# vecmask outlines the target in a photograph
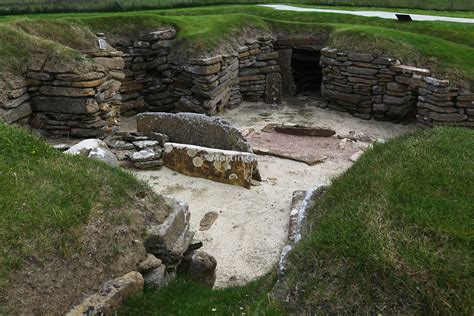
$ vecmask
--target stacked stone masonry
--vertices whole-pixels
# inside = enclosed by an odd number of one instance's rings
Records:
[[[172,27],[142,34],[135,40],[122,40],[108,45],[107,49],[86,53],[82,60],[64,60],[53,54],[34,52],[22,76],[5,73],[0,76],[0,117],[3,122],[10,124],[30,125],[50,136],[103,137],[119,123],[121,114],[133,114],[143,112],[192,112],[213,115],[225,108],[237,107],[244,100],[279,104],[282,94],[293,95],[295,91],[291,65],[291,49],[319,49],[315,39],[290,39],[265,36],[246,41],[244,46],[238,47],[235,52],[203,58],[189,58],[184,64],[170,61],[170,54],[177,31]],[[429,70],[402,65],[398,60],[387,57],[322,48],[320,62],[323,74],[321,92],[330,108],[348,112],[360,118],[397,121],[415,116],[422,126],[446,125],[466,127],[474,127],[474,93],[456,88],[450,81],[433,78]]]
[[[199,59],[191,58],[186,65],[173,65],[173,70],[176,76],[175,93],[179,100],[176,105],[176,111],[181,112],[188,112],[203,113],[212,115],[227,107],[234,107],[240,104],[242,100],[239,90],[238,68],[239,64],[237,54],[230,54],[220,55],[208,58]]]
[[[103,53],[90,53],[88,60],[69,62],[63,62],[57,57],[44,54],[37,54],[28,62],[27,79],[28,91],[31,97],[34,114],[31,121],[32,126],[43,131],[48,135],[53,136],[98,137],[110,132],[112,127],[119,122],[121,101],[119,91],[121,84],[120,77],[114,74],[123,70],[123,60],[119,52],[105,52]]]
[[[429,70],[402,65],[398,60],[386,57],[379,57],[367,54],[344,52],[328,48],[324,48],[321,52],[322,57],[320,61],[323,71],[322,95],[328,103],[329,107],[337,110],[349,112],[355,116],[365,119],[392,120],[398,121],[411,116],[416,116],[418,123],[424,126],[445,125],[468,127],[474,127],[474,94],[462,91],[452,85],[449,80],[440,80],[432,77]]]
[[[146,111],[172,111],[177,100],[174,94],[174,82],[168,57],[173,39],[176,37],[176,30],[170,28],[152,32],[145,33],[136,40],[124,40],[113,44],[115,48],[123,52],[123,56],[125,61],[124,74],[124,78],[121,89],[122,101],[122,113],[127,114],[133,114]]]
[[[279,103],[281,96],[281,79],[280,68],[277,63],[278,54],[274,49],[275,38],[268,36],[260,37],[256,40],[248,40],[245,46],[238,48],[240,87],[240,92],[245,100],[254,102],[261,101],[268,103]]]
[[[3,122],[7,124],[11,124],[15,123],[20,125],[24,125],[28,124],[32,112],[30,96],[28,92],[27,83],[24,78],[8,73],[4,73],[0,78],[0,122]]]

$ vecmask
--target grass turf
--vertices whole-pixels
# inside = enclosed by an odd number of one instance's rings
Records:
[[[173,25],[180,29],[178,42],[184,45],[181,50],[209,53],[227,39],[235,38],[244,28],[302,33],[317,33],[326,39],[323,45],[362,51],[373,51],[399,57],[404,63],[432,69],[436,75],[452,79],[468,87],[474,87],[474,33],[474,25],[444,22],[422,22],[404,23],[376,18],[369,18],[339,14],[277,11],[267,8],[252,6],[233,5],[224,6],[117,13],[43,14],[0,18],[0,70],[21,69],[30,51],[44,49],[66,55],[70,58],[79,58],[77,51],[93,43],[92,34],[99,31],[106,32],[110,37],[115,34],[132,36],[145,29],[152,29],[162,25]]]
[[[271,290],[275,280],[274,274],[269,274],[242,287],[236,287],[214,290],[204,287],[188,279],[180,277],[167,286],[158,290],[146,287],[143,295],[137,296],[126,301],[118,314],[123,316],[130,315],[227,315],[283,315],[281,306],[270,298],[268,294]]]
[[[474,4],[469,0],[361,0],[261,0],[257,1],[253,0],[149,0],[122,0],[117,3],[108,0],[90,1],[50,1],[47,3],[41,0],[24,0],[16,3],[11,0],[0,0],[0,13],[15,13],[20,12],[27,13],[73,11],[124,10],[157,9],[170,7],[189,6],[198,6],[216,4],[230,4],[277,3],[302,4],[359,7],[363,6],[371,8],[375,7],[402,8],[432,10],[447,10],[451,11],[456,10],[474,10]]]
[[[2,289],[6,286],[10,273],[21,268],[24,261],[34,261],[36,257],[45,257],[52,253],[68,256],[76,252],[80,228],[88,222],[92,210],[103,212],[105,217],[117,224],[126,223],[127,219],[116,209],[128,203],[128,197],[144,189],[144,185],[136,180],[132,175],[121,170],[87,158],[75,156],[68,156],[54,149],[25,130],[0,124],[0,176],[2,189],[0,193],[0,243],[1,247],[0,264],[0,285]],[[107,213],[112,209],[116,211]]]
[[[306,236],[291,255],[290,283],[296,294],[292,305],[293,311],[303,307],[319,314],[352,312],[358,314],[378,313],[395,314],[449,314],[464,315],[473,314],[474,292],[472,285],[474,281],[474,131],[447,128],[422,131],[393,140],[383,145],[377,145],[366,153],[349,171],[334,181],[321,200],[311,212]]]

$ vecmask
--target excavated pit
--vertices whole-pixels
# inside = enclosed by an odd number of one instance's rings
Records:
[[[292,191],[309,189],[317,184],[326,183],[349,167],[356,160],[352,157],[375,139],[394,137],[413,129],[413,125],[395,125],[380,121],[400,121],[416,112],[417,122],[423,126],[444,125],[474,127],[474,94],[457,89],[449,81],[432,78],[429,70],[402,65],[390,57],[322,48],[318,40],[305,38],[287,39],[264,36],[246,42],[228,53],[176,61],[171,56],[177,31],[172,28],[143,33],[139,38],[111,42],[107,50],[87,53],[88,60],[66,65],[48,54],[37,55],[29,63],[25,78],[4,78],[6,95],[0,94],[0,114],[7,123],[29,124],[49,137],[102,138],[117,130],[137,132],[134,114],[145,112],[189,112],[220,116],[248,135],[250,140],[268,124],[296,124],[331,127],[340,138],[322,139],[312,143],[300,139],[302,146],[317,146],[324,155],[315,166],[267,155],[259,155],[258,163],[262,181],[249,189],[182,175],[163,166],[161,156],[166,138],[149,139],[142,135],[135,135],[133,141],[114,140],[114,144],[122,146],[114,149],[122,162],[135,167],[157,169],[136,171],[139,177],[150,182],[156,192],[186,201],[190,204],[192,229],[199,232],[195,235],[204,243],[204,250],[216,257],[218,264],[216,285],[220,287],[244,283],[264,274],[278,263],[280,251],[287,241]],[[207,230],[199,231],[201,222],[211,212],[217,216]],[[146,161],[146,156],[136,152],[146,150],[154,160]],[[292,138],[279,138],[283,145],[291,145]]]

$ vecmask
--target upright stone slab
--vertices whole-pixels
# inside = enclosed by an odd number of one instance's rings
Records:
[[[156,132],[164,134],[169,137],[170,142],[194,145],[218,149],[246,152],[251,152],[251,146],[238,130],[225,121],[217,117],[210,117],[202,114],[188,113],[176,113],[178,114],[157,112],[158,113],[142,113],[137,116],[137,128],[138,132]]]
[[[278,73],[271,73],[266,75],[265,99],[265,102],[271,104],[277,104],[281,103],[282,85],[282,78],[280,74]]]
[[[256,159],[254,155],[250,153],[215,149],[198,146],[172,143],[166,143],[165,146],[163,159],[166,166],[174,170],[189,176],[205,178],[210,180],[235,185],[239,185],[249,189],[251,186],[252,177],[257,167]]]

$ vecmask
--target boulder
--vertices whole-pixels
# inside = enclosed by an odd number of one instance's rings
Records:
[[[139,293],[143,290],[144,280],[141,274],[135,271],[133,271],[123,276],[115,279],[114,279],[105,283],[98,293],[92,295],[87,298],[80,304],[75,307],[65,315],[70,316],[97,315],[113,315],[118,309],[122,302],[131,296]]]
[[[161,260],[157,258],[152,254],[147,254],[147,256],[144,260],[139,263],[137,268],[140,273],[144,273],[153,270],[162,266],[162,264]]]
[[[147,286],[151,286],[157,288],[161,287],[167,284],[167,283],[169,279],[166,274],[166,267],[163,265],[160,266],[148,272],[144,275],[144,281]]]
[[[73,146],[68,149],[65,153],[73,155],[77,155],[88,156],[91,151],[96,148],[108,149],[107,145],[101,140],[97,139],[86,139]]]
[[[217,263],[216,259],[212,256],[202,251],[192,251],[186,255],[181,266],[179,268],[180,273],[184,273],[197,282],[202,284],[211,288],[213,287],[216,279],[216,271]]]
[[[104,162],[112,166],[119,166],[119,162],[117,158],[110,150],[98,147],[96,147],[90,151],[88,157],[92,159]]]

